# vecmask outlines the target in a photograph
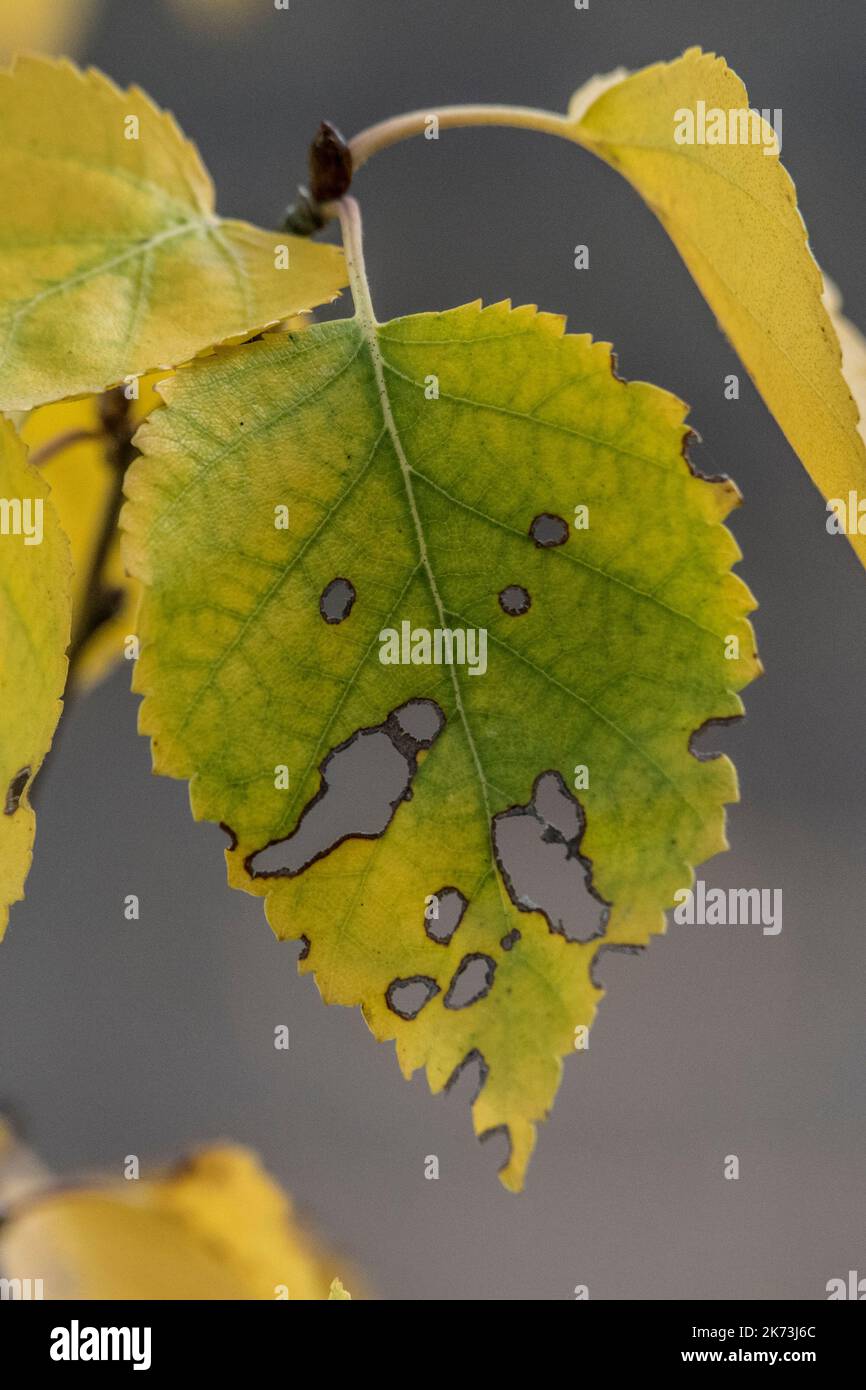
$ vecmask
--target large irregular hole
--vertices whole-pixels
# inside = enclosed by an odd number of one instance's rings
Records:
[[[531,523],[529,534],[538,548],[547,548],[559,546],[565,543],[568,538],[569,530],[568,523],[561,517],[555,514],[543,513],[536,516]]]
[[[459,926],[467,906],[467,901],[458,889],[449,886],[439,889],[425,908],[424,925],[427,936],[439,944],[447,945]]]
[[[490,957],[481,953],[470,953],[464,957],[458,967],[450,984],[444,1000],[445,1007],[455,1010],[465,1008],[486,996],[492,986],[497,963]]]
[[[515,617],[524,615],[531,607],[531,596],[525,588],[517,584],[507,586],[500,592],[499,597],[500,606],[507,615]]]
[[[721,752],[716,750],[706,751],[701,746],[706,736],[716,729],[738,723],[744,717],[738,714],[732,716],[713,718],[708,719],[691,733],[688,746],[690,754],[698,760],[704,762],[711,761],[722,756]]]
[[[435,980],[425,975],[393,980],[386,991],[386,1002],[389,1009],[406,1021],[412,1021],[417,1017],[421,1010],[440,990]]]
[[[320,614],[328,624],[338,624],[348,617],[356,597],[356,590],[348,579],[341,577],[337,577],[328,584],[323,591],[320,598]]]
[[[17,811],[21,796],[27,784],[31,771],[29,766],[19,771],[11,780],[7,789],[4,808],[4,815],[12,815]]]
[[[551,929],[574,941],[586,942],[604,934],[610,908],[592,886],[592,865],[580,853],[580,844],[585,828],[585,816],[579,802],[567,789],[559,773],[546,772],[536,780],[532,800],[527,806],[515,806],[493,818],[493,835],[496,858],[515,906],[527,911],[542,911]]]
[[[270,844],[247,858],[247,868],[254,877],[296,876],[348,838],[378,838],[387,829],[400,803],[411,796],[411,783],[417,769],[417,752],[432,745],[446,722],[441,708],[432,700],[416,699],[392,712],[382,725],[359,730],[327,756],[320,767],[321,787],[303,811],[293,834]],[[408,724],[419,729],[423,737],[416,738],[408,730]]]

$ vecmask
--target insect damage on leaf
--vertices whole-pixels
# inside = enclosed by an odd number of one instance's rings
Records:
[[[418,768],[418,755],[432,746],[444,723],[442,712],[434,702],[416,700],[390,713],[385,722],[378,727],[359,730],[329,754],[319,769],[322,786],[302,813],[296,831],[248,857],[246,867],[254,877],[295,876],[314,861],[351,836],[375,838],[384,833],[402,801],[411,798],[411,784]],[[353,821],[359,810],[350,808],[346,825],[341,823],[353,776],[360,789],[375,786],[376,804],[371,820],[369,802],[365,809],[366,828],[359,828]],[[263,862],[278,846],[281,859],[289,858],[288,864],[276,869],[263,868]],[[371,779],[371,754],[375,756],[375,774]],[[310,849],[327,836],[323,847]]]
[[[173,119],[136,87],[122,91],[95,69],[82,73],[69,62],[21,56],[10,71],[0,73],[0,232],[0,409],[24,409],[64,397],[95,393],[148,369],[176,366],[216,343],[243,336],[335,298],[346,279],[340,250],[215,215],[213,185],[194,146],[184,138]]]
[[[278,333],[195,363],[165,386],[166,405],[139,432],[123,520],[128,568],[144,582],[135,688],[144,694],[139,726],[152,737],[156,771],[189,779],[193,814],[230,826],[229,882],[262,897],[276,935],[306,942],[300,969],[314,973],[325,1002],[359,1005],[377,1039],[393,1039],[405,1075],[424,1065],[432,1090],[441,1091],[475,1058],[483,1080],[472,1107],[475,1132],[507,1135],[504,1185],[520,1189],[539,1121],[550,1110],[565,1056],[592,1020],[601,994],[590,973],[600,948],[646,944],[696,864],[725,847],[724,804],[737,798],[735,771],[725,757],[702,762],[688,751],[691,733],[708,719],[741,715],[737,691],[757,674],[748,590],[730,571],[740,552],[721,522],[740,497],[731,482],[698,478],[685,460],[684,405],[666,392],[614,376],[609,345],[564,333],[563,319],[525,307],[471,305],[376,325],[359,319],[316,326],[295,339]],[[405,757],[375,828],[361,826],[354,795],[341,823],[324,822],[301,844],[337,773],[379,791],[359,755],[377,733],[380,756],[394,760],[393,712],[440,710],[408,777]],[[566,863],[583,914],[546,904],[500,862],[521,816],[545,848]],[[335,578],[350,575],[355,598],[345,622],[323,622],[322,595]],[[277,507],[289,508],[289,529],[273,525]]]

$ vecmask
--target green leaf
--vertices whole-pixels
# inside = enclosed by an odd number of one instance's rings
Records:
[[[6,930],[9,906],[22,898],[35,835],[35,816],[29,801],[29,789],[50,745],[59,716],[66,675],[71,616],[71,569],[68,544],[49,498],[49,488],[34,468],[27,463],[26,452],[12,425],[0,416],[0,705],[3,715],[0,725],[0,939]]]
[[[858,411],[842,372],[840,344],[822,300],[823,278],[810,250],[793,183],[771,142],[774,133],[765,123],[759,139],[738,137],[750,104],[744,83],[721,58],[693,47],[671,64],[655,64],[629,76],[620,71],[586,84],[571,101],[569,137],[593,151],[627,178],[659,218],[788,439],[825,499],[846,497],[850,489],[866,496],[866,445],[858,430]],[[725,143],[699,142],[698,110],[701,103],[711,125],[713,112],[724,113]],[[866,565],[866,534],[848,536],[862,564]],[[679,143],[676,132],[688,137],[687,113],[692,112],[695,141]],[[726,135],[731,128],[737,138],[732,144]]]
[[[646,943],[696,863],[725,847],[723,806],[738,794],[728,759],[700,760],[689,751],[690,735],[707,720],[741,713],[737,691],[757,674],[747,588],[729,572],[740,553],[721,521],[740,498],[731,482],[697,478],[684,458],[684,406],[662,390],[614,377],[609,346],[564,333],[564,320],[533,309],[473,305],[376,326],[367,315],[219,352],[166,383],[166,401],[136,436],[144,454],[127,475],[126,559],[145,586],[139,628],[142,652],[135,679],[157,772],[190,779],[194,815],[224,824],[234,838],[228,857],[231,883],[264,897],[275,934],[310,943],[300,969],[314,972],[325,1001],[359,1005],[377,1038],[394,1038],[404,1073],[425,1065],[432,1089],[441,1090],[468,1056],[482,1055],[487,1078],[473,1106],[477,1133],[506,1128],[510,1143],[503,1183],[517,1189],[578,1029],[591,1023],[600,994],[589,973],[600,944]],[[587,823],[578,848],[610,913],[604,936],[578,943],[553,930],[542,912],[517,906],[494,851],[495,818],[531,802],[537,777],[552,770],[569,789],[578,764],[589,768],[589,787],[578,794]],[[417,763],[410,791],[379,838],[349,837],[294,876],[265,876],[251,860],[263,847],[290,836],[329,772],[328,754],[362,731],[381,726],[406,768]],[[382,664],[382,632],[410,628],[487,630],[487,666]],[[416,700],[436,702],[445,723],[427,749],[400,734],[398,708]],[[428,934],[425,910],[446,885],[468,901],[462,920],[445,945]],[[493,984],[484,997],[455,1008],[454,979],[477,956]],[[343,622],[324,622],[319,600],[337,576],[351,581],[357,597]],[[412,1020],[394,1012],[394,985],[420,977],[436,990]],[[565,544],[539,547],[529,529],[545,513],[569,523]],[[522,616],[508,616],[498,596],[514,585],[526,588],[532,604]],[[289,530],[273,524],[279,506],[289,506]],[[588,528],[574,526],[578,506],[588,508]],[[274,774],[281,764],[290,769],[288,791]]]
[[[123,92],[95,69],[82,74],[71,63],[27,56],[0,80],[0,409],[23,409],[66,396],[92,394],[152,368],[175,366],[216,343],[246,335],[334,298],[346,280],[340,250],[215,216],[213,187],[194,146],[183,137],[174,121],[136,87]]]

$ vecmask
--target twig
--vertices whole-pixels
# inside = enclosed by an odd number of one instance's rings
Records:
[[[129,401],[122,387],[118,387],[99,398],[100,433],[106,442],[106,458],[112,469],[112,484],[106,503],[99,535],[91,559],[83,599],[74,628],[69,651],[68,693],[84,646],[99,628],[113,616],[117,609],[120,592],[105,585],[104,568],[117,527],[123,500],[123,483],[126,470],[136,454],[131,442],[135,426],[130,420]]]
[[[61,433],[47,441],[43,445],[29,453],[28,458],[29,463],[38,468],[47,462],[57,454],[81,442],[101,439],[103,435],[101,429],[90,429],[80,428],[66,431]]]

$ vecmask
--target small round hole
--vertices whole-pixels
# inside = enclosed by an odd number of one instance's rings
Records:
[[[338,576],[326,586],[321,595],[319,604],[321,615],[328,624],[336,624],[341,622],[349,616],[356,597],[356,590],[349,580]]]
[[[516,617],[525,614],[531,606],[531,597],[527,590],[519,585],[510,585],[503,589],[499,595],[500,606],[507,615]]]
[[[538,548],[547,548],[559,546],[565,543],[568,538],[569,530],[567,522],[561,517],[555,514],[543,513],[536,516],[531,523],[529,534]]]

